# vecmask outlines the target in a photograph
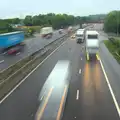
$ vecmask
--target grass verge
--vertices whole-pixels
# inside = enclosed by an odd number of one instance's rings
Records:
[[[120,40],[116,39],[115,42],[115,43],[114,45],[111,41],[107,40],[104,40],[104,43],[110,52],[113,56],[118,62],[120,65],[120,47],[118,47],[120,43]]]

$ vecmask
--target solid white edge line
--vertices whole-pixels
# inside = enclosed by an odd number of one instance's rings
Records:
[[[44,96],[43,94],[42,97],[41,96],[40,100],[41,102]]]
[[[67,40],[65,41],[58,47],[49,55],[37,66],[23,79],[8,93],[0,102],[0,104],[5,100],[18,88],[30,75],[36,70],[37,70],[37,68],[43,64],[51,55],[55,52],[63,45],[67,42]]]
[[[80,99],[79,98],[79,90],[77,90],[76,100]]]
[[[46,90],[45,90],[41,98],[40,97],[40,101],[43,99],[46,92]],[[52,88],[53,88],[53,87],[52,86]]]
[[[16,55],[20,55],[21,53],[22,52],[18,52],[17,54],[16,52]]]
[[[81,74],[81,69],[79,69],[79,74]]]
[[[116,108],[119,116],[120,118],[120,108],[117,101],[114,93],[111,86],[106,73],[102,63],[101,59],[99,59],[103,72],[106,79],[106,81],[110,91],[112,97]]]

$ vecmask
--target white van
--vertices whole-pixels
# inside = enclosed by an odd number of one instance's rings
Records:
[[[91,29],[90,31],[86,31],[85,40],[86,38],[86,51],[87,55],[93,54],[97,54],[99,50],[99,33],[97,31],[93,31]]]
[[[77,29],[76,35],[76,39],[77,43],[83,43],[84,41],[84,29],[79,29],[78,31]]]

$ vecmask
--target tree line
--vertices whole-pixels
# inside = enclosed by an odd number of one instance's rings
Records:
[[[83,23],[92,22],[98,20],[102,19],[101,18],[101,15],[88,16],[84,16],[80,17],[81,16],[76,16],[64,14],[58,14],[51,13],[47,14],[41,14],[33,16],[29,15],[28,15],[23,19],[18,18],[8,19],[1,19],[0,22],[0,33],[15,31],[15,30],[12,26],[12,25],[19,24],[26,26],[40,26],[42,27],[47,26],[51,26],[55,29],[65,28],[66,27],[72,25],[80,24],[82,26]]]
[[[13,25],[18,24],[25,26],[40,26],[42,27],[47,26],[51,26],[55,29],[63,28],[68,26],[71,25],[79,24],[80,22],[80,17],[78,16],[76,17],[72,15],[62,14],[58,14],[50,13],[48,14],[41,14],[33,16],[29,15],[28,15],[23,19],[18,18],[8,19],[1,19],[0,22],[0,33],[3,33],[10,32],[14,31]]]
[[[49,26],[47,25],[52,26],[56,29],[57,28],[65,27],[71,25],[78,24],[80,19],[80,17],[74,17],[73,15],[61,14],[56,14],[50,13],[45,15],[43,14],[32,16],[26,16],[23,22],[24,22],[25,25],[30,26],[32,25],[37,26]]]
[[[119,33],[120,33],[120,11],[113,11],[109,13],[108,13],[105,19],[104,24],[104,31],[106,32]]]
[[[13,24],[21,24],[27,26],[47,26],[49,25],[54,27],[55,28],[65,27],[71,25],[78,24],[80,21],[80,17],[78,16],[76,17],[72,15],[62,14],[58,14],[50,13],[48,14],[41,14],[33,16],[29,15],[27,15],[24,19],[16,18],[10,19],[6,19],[0,20],[0,25],[4,23],[4,26],[8,26],[6,25],[10,24],[8,25]]]

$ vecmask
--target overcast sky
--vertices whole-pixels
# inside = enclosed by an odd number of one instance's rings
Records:
[[[34,14],[47,13],[65,13],[69,14],[82,16],[86,15],[95,14],[103,13],[107,13],[112,10],[116,10],[120,9],[120,0],[1,0],[0,3],[0,18],[17,17],[22,17],[26,15],[27,14],[36,15]]]

